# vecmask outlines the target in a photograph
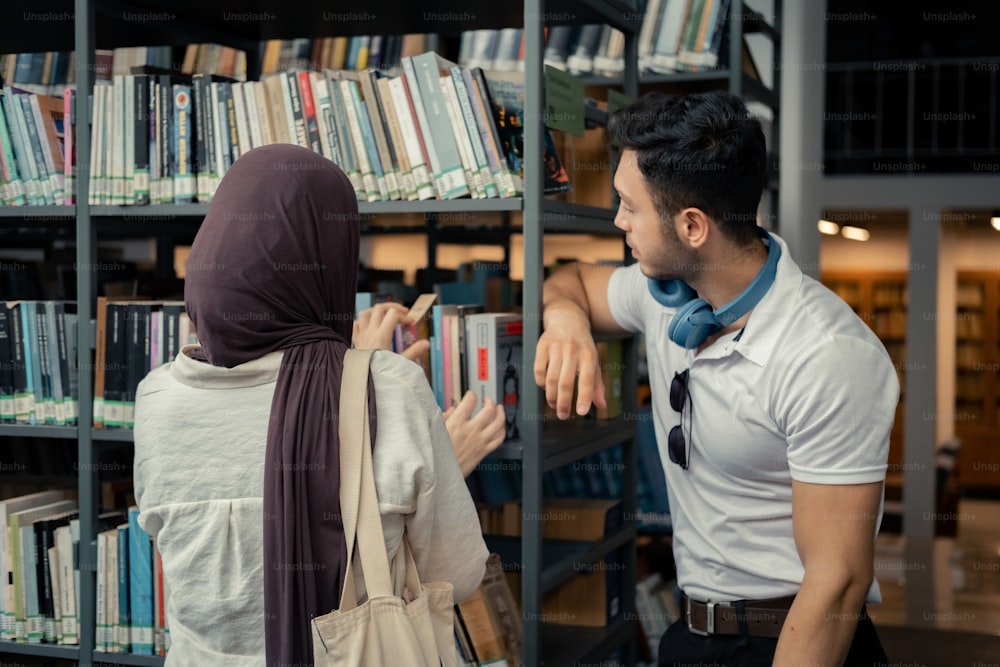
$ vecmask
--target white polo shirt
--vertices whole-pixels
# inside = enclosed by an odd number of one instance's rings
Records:
[[[790,257],[785,243],[775,235],[781,249],[775,282],[751,313],[744,330],[722,336],[699,354],[668,341],[667,330],[675,311],[654,301],[637,264],[615,270],[607,288],[611,312],[619,325],[632,332],[644,332],[653,403],[654,426],[666,480],[674,533],[674,551],[680,588],[692,598],[717,601],[769,598],[795,594],[805,573],[793,540],[791,480],[821,484],[854,484],[884,481],[891,428],[900,391],[896,371],[882,343],[839,297],[811,277],[805,276]],[[690,368],[689,388],[691,401],[685,408],[683,431],[688,444],[689,469],[685,470],[669,460],[667,434],[682,418],[669,404],[669,388],[675,373]],[[875,580],[868,594],[869,603],[882,600]],[[831,506],[831,519],[857,520]],[[880,503],[876,527],[883,511]]]

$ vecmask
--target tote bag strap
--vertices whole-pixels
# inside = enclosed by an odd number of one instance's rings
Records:
[[[355,541],[369,598],[391,596],[393,592],[374,480],[368,412],[368,371],[373,350],[350,349],[345,354],[339,414],[340,456],[340,498],[345,540],[348,550],[348,561],[339,609],[344,612],[358,606],[353,570],[353,550]]]

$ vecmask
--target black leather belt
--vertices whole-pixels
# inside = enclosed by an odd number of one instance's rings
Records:
[[[704,602],[693,600],[682,594],[681,609],[689,629],[692,633],[704,636],[715,635],[744,635],[740,622],[745,621],[746,634],[756,637],[775,638],[779,636],[785,619],[795,596],[791,596],[762,600],[747,600],[739,602]]]

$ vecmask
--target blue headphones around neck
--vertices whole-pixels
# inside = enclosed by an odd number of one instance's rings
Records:
[[[710,336],[726,326],[733,323],[752,309],[768,291],[774,281],[781,251],[777,242],[766,229],[759,228],[760,237],[768,242],[768,254],[766,262],[747,288],[733,300],[714,311],[708,302],[699,298],[693,289],[681,280],[664,280],[648,278],[648,287],[654,299],[662,305],[678,309],[668,327],[668,337],[671,341],[688,349],[697,348]]]

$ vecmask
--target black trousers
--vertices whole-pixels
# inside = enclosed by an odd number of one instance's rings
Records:
[[[670,626],[659,642],[658,667],[771,667],[778,639],[743,636],[712,636],[706,637],[691,633],[687,627],[686,621],[682,618]],[[866,611],[862,611],[851,647],[842,667],[885,667],[888,661],[874,626]]]

